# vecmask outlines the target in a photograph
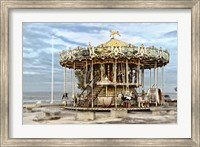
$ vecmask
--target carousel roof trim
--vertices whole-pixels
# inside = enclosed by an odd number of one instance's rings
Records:
[[[120,60],[127,59],[131,61],[132,60],[140,60],[141,63],[146,63],[150,68],[154,68],[154,63],[150,63],[153,61],[157,61],[159,66],[165,65],[170,62],[169,61],[170,55],[167,49],[163,50],[162,48],[157,48],[153,46],[146,47],[142,44],[139,46],[134,46],[133,44],[129,44],[120,40],[114,38],[114,35],[120,35],[118,31],[114,31],[116,32],[112,32],[110,40],[100,45],[95,47],[91,45],[91,43],[88,44],[90,45],[86,48],[78,47],[74,49],[66,50],[61,51],[59,55],[60,55],[60,65],[68,67],[73,68],[73,67],[72,63],[75,61],[80,64],[80,68],[81,66],[82,68],[84,63],[81,61],[92,60],[100,60],[105,61],[105,59],[116,59]],[[133,63],[136,64],[138,63]],[[147,68],[149,67],[144,67]]]

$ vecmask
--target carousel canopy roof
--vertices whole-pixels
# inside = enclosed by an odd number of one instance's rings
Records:
[[[117,63],[125,63],[127,58],[130,64],[134,64],[137,65],[139,60],[139,62],[143,67],[147,69],[154,68],[156,61],[158,67],[165,66],[168,62],[169,64],[169,57],[170,55],[166,48],[164,51],[162,48],[157,48],[153,46],[146,47],[142,44],[139,46],[134,46],[133,44],[129,44],[123,41],[114,38],[114,35],[120,35],[118,31],[111,31],[111,38],[110,40],[95,47],[94,47],[89,43],[88,48],[78,47],[77,48],[68,50],[64,50],[60,52],[60,65],[64,67],[73,68],[83,68],[86,64],[87,60],[87,64],[91,64],[114,63],[117,58]]]
[[[103,44],[98,46],[99,47],[103,46],[106,47],[123,47],[121,46],[126,47],[128,47],[128,44],[127,43],[120,40],[116,39],[114,37],[112,38],[108,41]]]

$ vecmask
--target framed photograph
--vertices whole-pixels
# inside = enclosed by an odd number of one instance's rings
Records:
[[[1,146],[134,146],[200,146],[199,125],[200,121],[199,114],[199,28],[199,16],[200,1],[186,1],[97,1],[1,1],[1,48],[0,52],[1,102]]]

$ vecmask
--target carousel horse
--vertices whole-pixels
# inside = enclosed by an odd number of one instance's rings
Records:
[[[66,100],[62,100],[61,103],[66,106],[67,106],[67,101]]]
[[[66,107],[67,105],[67,100],[65,99],[68,99],[68,93],[64,93],[62,96],[62,98],[61,103],[65,105]]]
[[[119,102],[120,100],[120,106],[124,101],[128,101],[131,100],[131,97],[124,96],[124,94],[123,93],[119,93],[117,99]]]
[[[137,98],[138,103],[138,107],[149,107],[149,100],[148,96],[145,96],[144,98],[140,96],[140,97]]]
[[[62,101],[64,99],[68,99],[68,93],[64,93],[62,96]]]
[[[131,95],[129,95],[125,94],[125,95],[121,93],[122,94],[118,94],[118,99],[122,100],[123,101],[121,102],[126,101],[134,100],[135,96]]]

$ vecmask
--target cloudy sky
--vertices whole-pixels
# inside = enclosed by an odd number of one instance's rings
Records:
[[[137,46],[143,44],[146,46],[152,46],[161,47],[165,50],[167,48],[170,53],[170,62],[165,68],[165,92],[174,92],[174,89],[177,85],[177,23],[23,23],[23,92],[51,92],[51,56],[52,54],[51,50],[52,44],[51,37],[53,33],[55,37],[54,42],[54,68],[54,90],[58,92],[63,91],[63,68],[59,64],[59,55],[58,55],[61,50],[67,50],[74,47],[81,46],[86,47],[90,41],[93,46],[98,45],[107,41],[110,39],[110,34],[109,30],[118,30],[122,36],[116,38],[131,44],[133,44]],[[149,88],[149,71],[145,71],[145,88]],[[69,92],[71,80],[70,76],[71,71],[67,69],[67,88]],[[159,67],[159,73],[161,73],[161,69]],[[161,75],[158,80],[161,81]]]

